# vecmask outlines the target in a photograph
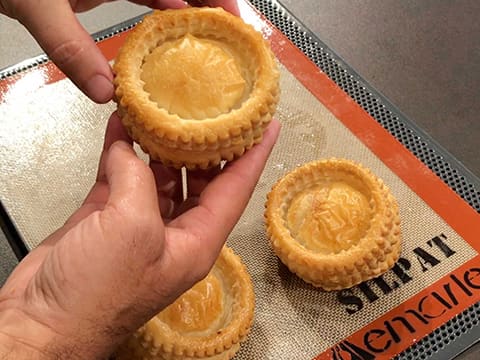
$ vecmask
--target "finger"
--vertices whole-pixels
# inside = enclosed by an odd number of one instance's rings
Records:
[[[143,160],[139,159],[130,145],[122,141],[117,141],[111,147],[108,154],[106,165],[106,175],[109,186],[109,195],[108,200],[101,214],[101,218],[105,229],[110,229],[112,234],[118,234],[124,241],[124,245],[119,245],[115,248],[121,250],[126,246],[136,252],[127,256],[135,256],[143,262],[140,267],[148,267],[150,263],[157,261],[163,252],[164,246],[163,238],[164,234],[164,226],[159,207],[155,184],[155,180],[151,170]]]
[[[207,170],[199,170],[187,171],[187,197],[198,197],[210,182],[214,178],[221,172],[221,165]]]
[[[123,141],[116,141],[109,149],[105,166],[105,173],[109,187],[109,197],[106,207],[113,207],[117,212],[119,211],[131,219],[141,219],[149,224],[149,216],[159,216],[158,200],[156,191],[155,180],[149,167],[145,164],[143,160],[139,159],[130,144]]]
[[[236,0],[187,0],[188,4],[195,7],[209,6],[210,7],[221,7],[225,10],[233,14],[238,16],[239,12],[238,5]]]
[[[90,214],[92,212],[96,210],[102,210],[109,197],[109,188],[106,177],[105,170],[108,151],[112,144],[116,141],[120,140],[132,145],[132,141],[122,124],[118,115],[115,111],[110,117],[107,124],[104,140],[103,150],[102,151],[97,172],[96,182],[84,200],[82,207],[73,214],[66,222],[65,226],[69,226],[74,225]]]
[[[183,200],[182,179],[182,175],[180,170],[175,169],[166,167],[160,162],[154,160],[150,160],[150,167],[154,175],[157,188],[158,192],[164,196],[168,197],[177,202],[181,202]]]
[[[221,172],[221,166],[219,166],[214,168],[206,170],[187,170],[186,176],[187,184],[187,198],[176,206],[171,218],[177,217],[186,212],[192,208],[198,205],[200,195],[207,186],[211,180]]]
[[[237,2],[236,0],[208,0],[204,2],[206,2],[208,6],[213,7],[221,7],[225,10],[235,15],[239,16],[240,14]]]
[[[68,1],[36,0],[38,1],[17,1],[14,15],[30,32],[50,58],[85,94],[98,103],[108,102],[113,97],[113,76],[110,66],[93,40],[80,24],[72,10]]]
[[[70,0],[70,3],[74,12],[84,12],[92,9],[101,4],[105,2],[109,2],[111,0],[87,0],[75,1],[73,2]]]
[[[105,168],[106,158],[108,151],[113,143],[119,140],[121,140],[131,145],[133,144],[133,142],[122,123],[120,118],[116,110],[110,117],[108,121],[104,138],[104,143],[97,174],[96,181],[106,181],[105,174]]]
[[[265,132],[262,142],[256,145],[237,160],[231,163],[205,188],[200,197],[199,205],[172,221],[171,225],[186,229],[201,238],[201,244],[191,244],[191,246],[220,251],[221,247],[243,212],[248,202],[278,136],[281,125],[274,119]]]
[[[150,162],[150,167],[154,175],[161,213],[163,218],[167,220],[172,218],[176,208],[178,206],[183,202],[182,176],[181,171],[176,169],[166,167],[160,162],[152,160]]]
[[[190,6],[195,7],[199,7],[206,6],[206,4],[204,0],[187,0],[187,2]]]
[[[136,4],[148,6],[148,7],[161,10],[166,9],[176,9],[185,8],[186,6],[185,2],[180,0],[130,0],[130,2],[136,3]]]

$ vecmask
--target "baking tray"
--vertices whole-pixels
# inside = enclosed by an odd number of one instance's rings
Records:
[[[253,5],[296,45],[301,51],[380,124],[385,129],[397,139],[436,174],[474,209],[478,212],[480,207],[479,196],[479,180],[446,152],[427,135],[404,116],[379,93],[366,84],[356,73],[297,20],[277,1],[252,1]],[[397,356],[401,359],[418,359],[451,358],[479,339],[479,304],[477,303],[467,309]],[[13,222],[8,216],[8,212],[2,212],[2,225],[8,238],[14,245],[14,250],[19,257],[23,257],[28,250]],[[0,79],[6,79],[47,63],[48,59],[44,55],[4,70],[0,72]],[[135,25],[141,17],[136,18],[94,35],[99,42],[126,31]]]

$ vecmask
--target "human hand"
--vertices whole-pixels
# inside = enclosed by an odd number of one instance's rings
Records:
[[[85,94],[97,103],[105,103],[112,99],[114,91],[113,84],[113,73],[107,61],[91,37],[81,25],[74,13],[89,10],[109,0],[0,0],[0,12],[17,20],[25,26],[49,57]],[[173,8],[179,8],[187,6],[186,2],[179,0],[130,0],[132,2],[158,9]],[[221,0],[199,1],[189,1],[193,5],[220,6],[233,13],[238,15],[238,8],[235,0]]]
[[[46,239],[19,264],[0,291],[0,358],[9,351],[16,355],[12,358],[98,359],[107,357],[121,341],[207,274],[213,265],[225,241],[247,204],[278,135],[279,124],[274,120],[265,132],[263,141],[221,171],[193,172],[188,175],[189,201],[183,202],[180,172],[169,169],[154,161],[148,166],[136,156],[118,117],[115,113],[109,121],[96,182],[82,205],[61,228]]]

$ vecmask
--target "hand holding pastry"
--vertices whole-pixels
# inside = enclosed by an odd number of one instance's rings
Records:
[[[17,359],[45,358],[72,359],[90,359],[105,358],[124,339],[209,272],[227,237],[246,206],[278,134],[279,126],[274,120],[266,131],[262,142],[254,147],[238,160],[227,165],[218,175],[196,172],[190,177],[189,190],[199,200],[182,209],[181,184],[178,173],[157,163],[148,166],[134,154],[129,140],[116,114],[111,117],[106,134],[105,147],[100,162],[97,181],[82,205],[61,228],[51,235],[20,263],[0,291],[0,355]]]
[[[93,100],[100,103],[108,102],[113,97],[113,76],[112,71],[107,61],[95,44],[93,40],[79,22],[74,13],[89,10],[107,1],[105,0],[49,0],[27,1],[4,0],[0,2],[0,12],[17,20],[24,25],[55,64],[88,96]],[[173,8],[181,8],[187,6],[186,2],[179,0],[133,0],[132,2],[158,9]],[[211,1],[191,1],[192,5],[213,6],[221,6],[226,10],[238,15],[238,10],[235,0],[213,0]]]

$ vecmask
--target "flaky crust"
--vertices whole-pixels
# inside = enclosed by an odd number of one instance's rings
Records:
[[[237,255],[228,247],[224,247],[212,270],[217,278],[221,279],[224,302],[224,310],[220,317],[222,323],[212,324],[211,329],[204,331],[200,334],[196,333],[183,334],[173,329],[158,316],[153,318],[141,328],[116,352],[115,359],[144,360],[160,359],[165,360],[184,360],[193,359],[220,360],[231,359],[240,348],[240,344],[247,336],[253,323],[255,299],[252,282],[245,266]]]
[[[289,173],[278,181],[267,196],[265,215],[266,230],[271,245],[275,253],[287,267],[305,281],[326,290],[337,290],[351,287],[364,281],[380,275],[392,267],[400,255],[401,245],[400,220],[397,202],[384,183],[362,165],[348,160],[340,159],[327,159],[306,164]],[[349,184],[363,192],[368,204],[366,211],[369,221],[360,237],[346,247],[330,253],[313,251],[299,243],[292,235],[293,230],[288,227],[287,213],[293,198],[304,190],[324,181],[332,182],[338,181]],[[308,223],[302,225],[315,227]]]
[[[154,159],[159,160],[168,166],[178,167],[185,166],[190,169],[214,167],[224,160],[230,161],[240,156],[255,144],[261,142],[263,131],[271,120],[279,98],[278,71],[277,65],[269,46],[260,33],[237,17],[230,14],[219,8],[187,8],[189,9],[155,11],[132,30],[119,52],[113,67],[114,73],[115,96],[118,106],[118,112],[131,137]],[[164,42],[181,38],[187,34],[221,43],[238,64],[248,86],[245,98],[235,107],[228,112],[199,120],[183,118],[176,114],[170,113],[153,101],[145,90],[141,75],[142,67],[145,57]]]

